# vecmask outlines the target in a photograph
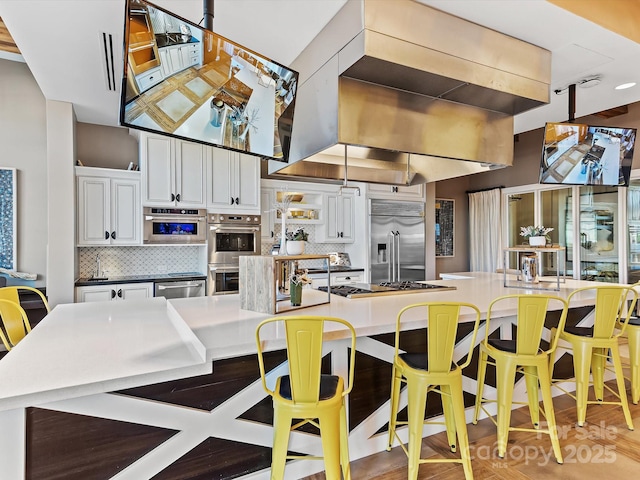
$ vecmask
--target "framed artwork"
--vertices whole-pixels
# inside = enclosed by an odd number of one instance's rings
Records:
[[[454,221],[455,201],[448,199],[436,199],[435,206],[435,220],[436,242],[435,249],[436,257],[454,257]]]
[[[0,267],[9,270],[16,270],[16,248],[17,214],[16,205],[17,195],[16,191],[17,185],[17,172],[15,168],[8,168],[0,167]]]

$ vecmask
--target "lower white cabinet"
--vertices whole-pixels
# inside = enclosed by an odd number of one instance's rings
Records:
[[[154,291],[154,286],[153,282],[146,282],[144,283],[136,283],[116,284],[98,285],[84,286],[76,287],[76,302],[92,302],[118,300],[136,299],[149,298],[153,297]]]
[[[331,285],[335,286],[340,285],[347,285],[351,284],[362,283],[363,279],[363,272],[340,272],[330,274],[331,280]],[[312,274],[308,276],[311,278],[311,288],[317,288],[321,286],[327,286],[328,284],[327,275],[323,273],[321,274]]]

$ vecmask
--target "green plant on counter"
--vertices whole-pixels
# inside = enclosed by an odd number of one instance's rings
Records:
[[[288,232],[286,233],[286,237],[287,241],[308,241],[308,233],[306,233],[302,227],[298,228],[292,232]]]

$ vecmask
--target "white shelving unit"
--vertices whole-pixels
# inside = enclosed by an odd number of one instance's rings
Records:
[[[505,287],[534,289],[539,290],[547,290],[560,291],[560,283],[565,283],[566,279],[566,248],[561,246],[536,247],[528,246],[519,246],[503,248],[503,281]],[[526,253],[535,253],[538,257],[538,265],[541,265],[541,253],[551,253],[555,255],[557,268],[555,279],[548,277],[540,277],[537,283],[524,281],[521,268],[522,255]],[[509,252],[515,252],[516,256],[517,268],[514,281],[509,274],[507,266],[508,256]]]

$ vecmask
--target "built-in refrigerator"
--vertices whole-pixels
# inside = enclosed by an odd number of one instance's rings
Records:
[[[370,283],[425,280],[425,203],[372,199],[369,204],[370,226]]]

